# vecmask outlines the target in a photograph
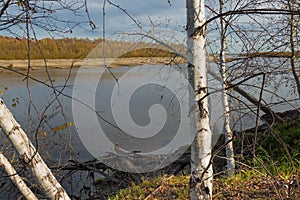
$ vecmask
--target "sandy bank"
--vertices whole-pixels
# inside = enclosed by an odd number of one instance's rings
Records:
[[[162,59],[161,57],[147,58],[140,57],[138,58],[122,58],[114,59],[110,58],[104,59],[97,59],[93,61],[92,60],[92,64],[89,64],[88,67],[92,67],[103,66],[108,65],[112,67],[129,66],[134,66],[146,64],[166,64],[171,62],[174,61],[173,58],[163,57]],[[49,68],[70,68],[73,64],[73,67],[79,67],[83,64],[83,60],[61,59],[48,59],[46,63]],[[5,67],[16,69],[27,69],[27,60],[0,60],[0,66]],[[44,60],[40,59],[36,59],[38,60],[31,60],[31,62],[30,66],[34,69],[44,69],[46,65]],[[182,63],[185,61],[182,59],[176,58],[175,61],[177,63]]]

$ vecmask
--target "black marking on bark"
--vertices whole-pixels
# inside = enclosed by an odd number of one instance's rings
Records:
[[[203,92],[203,93],[207,94],[208,88],[209,87],[199,87],[197,91],[197,94],[199,94]],[[201,78],[203,78],[202,76]]]
[[[203,104],[203,102],[202,101],[198,101],[198,106],[200,114],[200,119],[205,118],[208,113],[206,109],[204,109]]]
[[[188,64],[188,79],[190,84],[194,89],[194,70],[195,66],[193,64],[189,63]]]
[[[21,160],[20,158],[22,164],[25,166],[29,164],[30,162],[30,160],[26,153],[25,153],[21,156]]]
[[[15,126],[10,130],[12,131],[9,131],[8,135],[10,135],[15,131],[20,129],[20,127],[19,126]]]
[[[19,130],[20,127],[18,126],[14,126],[12,130],[12,131]]]
[[[55,200],[57,199],[61,199],[63,197],[62,194],[63,192],[64,194],[64,190],[61,186],[59,189],[58,187],[58,190],[55,195]]]
[[[193,37],[199,36],[203,36],[205,39],[206,35],[206,26],[202,26],[201,28],[197,29],[193,30],[195,31],[190,35],[190,37],[194,36]]]
[[[202,128],[198,131],[200,132],[204,131],[202,132],[207,132],[208,130],[204,128]]]
[[[211,194],[210,193],[210,191],[208,187],[205,187],[204,190],[207,195]]]
[[[3,100],[0,100],[0,105],[4,105],[4,104]]]

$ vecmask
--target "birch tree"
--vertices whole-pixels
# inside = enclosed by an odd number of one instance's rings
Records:
[[[40,47],[37,34],[41,31],[48,34],[50,37],[59,36],[63,36],[74,31],[80,25],[89,24],[92,26],[93,22],[84,18],[79,19],[78,16],[84,14],[89,18],[87,7],[86,1],[38,1],[20,0],[16,1],[10,0],[0,1],[0,31],[6,32],[20,40],[26,39],[26,43],[27,52],[23,52],[27,57],[27,70],[25,82],[29,97],[31,92],[29,77],[32,69],[31,64],[31,45],[34,41],[39,54],[44,60],[45,71],[48,77],[49,85],[53,90],[54,96],[54,100],[50,102],[43,112],[37,114],[43,116],[51,106],[57,102],[61,110],[61,114],[67,124],[67,121],[63,110],[64,108],[59,97],[60,94],[56,91],[54,82],[49,72],[46,58],[42,48]],[[10,112],[0,99],[0,125],[13,145],[20,155],[22,163],[26,164],[30,169],[37,181],[40,190],[42,190],[47,199],[70,199],[65,191],[56,179],[39,154],[37,148],[42,146],[37,144],[36,149],[29,140],[26,134],[15,120]],[[32,110],[36,109],[30,96],[28,105],[27,133],[31,134],[31,124],[36,123],[31,120]],[[44,122],[45,118],[41,116],[39,124],[35,131],[38,132]],[[18,187],[22,187],[21,182],[17,181]],[[60,16],[64,14],[64,19]],[[68,150],[72,147],[67,146]],[[63,93],[62,89],[59,93]],[[36,141],[38,140],[36,135]]]
[[[293,12],[296,6],[296,1],[294,0],[288,0],[288,7],[291,12],[290,17],[289,23],[290,31],[289,35],[291,52],[290,58],[290,62],[294,78],[296,83],[298,94],[300,97],[300,79],[299,70],[296,63],[297,63],[296,52],[296,44],[295,39],[297,35],[297,30],[296,28],[298,23],[296,19],[294,18],[296,17],[294,13]]]
[[[225,119],[224,126],[225,135],[226,149],[226,156],[228,175],[231,176],[234,174],[235,170],[235,164],[233,146],[233,134],[230,125],[230,110],[227,93],[226,88],[228,87],[226,77],[226,60],[225,56],[226,52],[226,37],[227,23],[224,16],[220,16],[221,32],[221,39],[220,60],[220,72],[222,79],[222,85],[223,99],[222,103],[223,103]],[[224,2],[223,0],[219,0],[220,8],[220,15],[222,15],[224,8]]]
[[[3,154],[4,153],[0,152],[0,165],[6,172],[10,179],[15,185],[23,195],[26,199],[31,200],[38,200],[38,199],[28,186],[26,184],[13,167],[8,160]]]
[[[192,200],[197,199],[212,199],[212,186],[213,172],[210,160],[211,160],[211,144],[212,134],[209,123],[208,99],[206,96],[208,92],[207,83],[205,46],[206,38],[206,30],[204,25],[199,32],[195,30],[205,24],[205,11],[204,0],[186,0],[187,16],[187,34],[188,38],[187,43],[187,49],[188,65],[191,85],[194,85],[195,97],[198,106],[200,118],[197,127],[197,131],[195,139],[191,147],[191,167],[190,190],[190,197]]]
[[[26,134],[14,118],[12,114],[8,109],[2,100],[0,98],[0,125],[8,138],[18,152],[23,163],[27,164],[31,170],[37,181],[47,198],[52,199],[58,199],[65,200],[70,199],[68,195],[64,189],[56,179],[50,170],[45,163],[42,158],[33,145],[29,140]]]

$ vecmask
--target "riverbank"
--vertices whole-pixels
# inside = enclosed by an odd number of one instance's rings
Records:
[[[183,63],[186,61],[181,58],[165,57],[138,57],[134,58],[118,58],[96,59],[94,64],[87,67],[93,67],[109,65],[111,67],[115,67],[128,66],[128,67],[147,64],[158,64],[179,63]],[[30,66],[34,69],[45,69],[46,66],[50,68],[59,68],[64,69],[72,67],[78,67],[82,66],[84,60],[80,59],[74,60],[76,59],[47,59],[46,61],[42,59],[38,59],[36,60],[30,60]],[[18,70],[18,69],[22,70],[27,69],[28,64],[27,60],[0,60],[0,66],[6,68]]]
[[[267,131],[257,136],[257,141],[256,156],[253,157],[252,153],[247,154],[247,149],[253,149],[254,132],[243,133],[243,137],[239,134],[235,134],[236,138],[234,139],[236,163],[236,174],[231,177],[226,177],[226,169],[225,148],[221,149],[225,139],[223,138],[221,143],[215,147],[213,164],[215,176],[213,182],[213,199],[235,199],[239,200],[248,199],[268,199],[272,200],[283,199],[300,199],[300,180],[299,141],[300,121],[298,109],[296,110],[279,113],[286,121],[275,125]],[[178,173],[170,173],[164,172],[159,176],[151,178],[143,178],[141,183],[131,183],[125,188],[120,190],[114,194],[108,195],[110,200],[143,199],[180,199],[184,200],[189,198],[190,165],[185,165],[185,170]],[[223,161],[223,169],[215,167],[219,164],[221,158]],[[102,187],[99,182],[98,187]]]
[[[239,172],[231,178],[226,177],[222,177],[214,179],[213,198],[215,200],[233,199],[238,200],[249,199],[267,199],[271,200],[286,199],[300,199],[300,194],[299,185],[300,171],[298,170],[293,171],[288,177],[283,177],[279,175],[275,176],[271,176],[265,173],[258,173],[258,171],[252,170]],[[158,177],[151,180],[145,180],[140,184],[137,185],[133,183],[130,187],[121,190],[115,195],[109,197],[108,200],[125,200],[130,199],[134,200],[143,199],[173,199],[184,200],[189,199],[189,187],[190,176],[186,175],[172,176],[174,175],[165,175],[167,176]]]

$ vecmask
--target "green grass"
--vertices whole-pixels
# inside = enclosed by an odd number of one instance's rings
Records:
[[[300,191],[298,187],[294,182],[299,181],[300,169],[295,170],[297,171],[290,170],[292,173],[288,177],[276,176],[268,173],[264,170],[244,170],[239,172],[231,178],[220,178],[215,181],[214,190],[214,199],[230,199],[234,197],[236,199],[280,199],[280,197],[283,199],[300,199]]]
[[[300,158],[300,118],[296,118],[298,119],[292,121],[278,124],[275,128],[266,135],[260,138],[261,148],[259,153],[263,156],[267,156],[272,159],[281,163],[285,163],[291,160],[291,159],[295,159],[299,160]]]
[[[118,194],[109,198],[111,200],[135,200],[148,198],[153,199],[175,199],[184,200],[188,199],[189,176],[170,176],[168,177],[158,177],[152,180],[145,180],[139,185],[132,184],[131,187],[121,190],[120,190]]]
[[[286,177],[270,175],[263,170],[242,170],[237,173],[232,178],[224,177],[220,177],[214,180],[213,199],[281,199],[280,198],[287,199],[300,199],[300,191],[298,187],[295,183],[299,181],[300,173],[300,167]],[[136,200],[148,198],[149,199],[174,199],[185,200],[189,198],[188,191],[189,193],[189,176],[171,176],[169,177],[159,177],[152,180],[144,180],[141,184],[137,185],[133,184],[128,188],[120,190],[118,194],[109,198],[111,200]],[[286,169],[288,172],[288,168],[278,168],[278,170]],[[281,172],[277,174],[282,174],[282,170]]]
[[[300,161],[299,157],[300,145],[300,117],[298,119],[276,125],[270,132],[259,136],[259,147],[256,151],[256,156],[243,161],[245,165],[238,165],[237,173],[232,177],[220,176],[215,178],[213,184],[213,199],[291,199],[300,199]],[[137,185],[133,184],[128,188],[120,190],[118,194],[109,198],[111,200],[144,199],[148,197],[148,199],[188,199],[189,183],[189,176],[167,176],[163,177],[158,177],[151,180],[144,180],[141,184]]]

